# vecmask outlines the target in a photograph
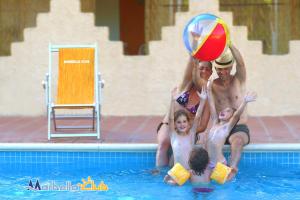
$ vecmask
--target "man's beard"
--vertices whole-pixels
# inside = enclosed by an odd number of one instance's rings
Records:
[[[229,80],[230,78],[229,74],[228,76],[220,76],[220,79],[223,81]]]

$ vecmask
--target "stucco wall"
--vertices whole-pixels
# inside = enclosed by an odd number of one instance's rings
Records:
[[[84,44],[97,42],[100,50],[100,70],[106,82],[103,97],[103,115],[162,115],[166,112],[170,95],[170,91],[181,79],[188,57],[182,41],[182,30],[190,18],[200,13],[213,13],[224,19],[229,25],[234,42],[244,56],[248,73],[248,88],[257,91],[260,98],[248,108],[250,115],[285,115],[300,114],[300,96],[298,86],[300,82],[300,41],[294,41],[290,43],[290,54],[282,56],[263,55],[261,41],[247,41],[247,31],[245,27],[232,27],[232,13],[218,12],[218,0],[191,0],[189,13],[176,13],[176,26],[164,27],[162,31],[162,41],[152,41],[149,46],[150,56],[123,56],[122,43],[109,41],[107,27],[95,27],[94,15],[80,12],[79,0],[51,0],[50,13],[44,13],[37,15],[37,27],[24,29],[24,42],[12,43],[12,55],[7,57],[0,57],[0,115],[45,115],[45,110],[44,92],[40,84],[47,70],[48,62],[48,43],[63,44]]]

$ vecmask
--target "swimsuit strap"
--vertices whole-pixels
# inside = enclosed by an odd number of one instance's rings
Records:
[[[197,110],[199,106],[199,103],[190,108],[186,108],[193,114],[196,114]]]

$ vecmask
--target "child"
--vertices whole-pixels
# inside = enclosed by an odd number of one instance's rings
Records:
[[[201,183],[209,183],[210,181],[210,170],[208,170],[209,159],[207,151],[203,148],[195,145],[190,153],[189,158],[188,165],[189,163],[189,178],[191,182],[191,183],[196,184]],[[166,175],[164,179],[165,182],[171,185],[177,185],[176,181],[169,175]]]
[[[174,159],[174,163],[179,163],[188,170],[189,168],[188,162],[190,151],[191,153],[192,148],[195,143],[195,138],[197,127],[199,123],[202,113],[207,97],[207,93],[205,87],[202,87],[202,92],[198,94],[200,98],[200,104],[197,110],[192,126],[190,125],[188,113],[184,110],[179,110],[174,113],[174,103],[176,99],[175,90],[173,90],[172,95],[170,108],[169,113],[169,133]]]
[[[201,99],[200,104],[197,110],[192,126],[190,124],[188,115],[185,110],[179,110],[174,113],[174,103],[176,99],[175,90],[172,91],[172,95],[170,108],[169,113],[169,132],[172,149],[173,151],[174,163],[179,163],[186,169],[190,169],[189,160],[193,147],[195,143],[195,137],[197,129],[202,113],[207,97],[206,87],[202,87],[201,93],[197,93]],[[166,174],[165,181],[170,184],[176,183],[171,179],[169,175]]]
[[[207,167],[209,163],[209,158],[208,153],[204,148],[200,147],[194,146],[190,154],[189,159],[189,164],[191,177],[190,178],[191,183],[197,184],[198,183],[209,183],[210,181],[210,172],[207,168]]]
[[[256,100],[256,94],[252,92],[252,93],[248,92],[245,96],[243,101],[237,110],[233,108],[228,107],[221,111],[218,116],[216,111],[213,94],[212,93],[212,82],[213,81],[209,80],[207,85],[208,97],[208,101],[210,106],[210,110],[212,119],[212,127],[208,133],[207,144],[207,150],[210,158],[209,167],[212,171],[218,161],[224,164],[228,164],[227,163],[222,151],[225,141],[232,129],[237,123],[239,120],[239,118],[248,103]],[[237,173],[237,169],[232,169],[232,173]]]

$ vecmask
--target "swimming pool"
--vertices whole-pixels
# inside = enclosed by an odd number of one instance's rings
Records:
[[[240,170],[236,179],[224,185],[218,185],[214,183],[210,186],[215,190],[208,194],[193,193],[191,184],[186,184],[181,187],[177,187],[166,185],[162,181],[167,169],[163,169],[161,174],[153,176],[150,171],[155,166],[155,145],[138,145],[129,148],[123,145],[109,146],[104,147],[98,145],[85,147],[77,146],[77,150],[66,145],[57,145],[53,147],[40,149],[28,145],[27,148],[3,148],[0,152],[0,199],[118,199],[128,200],[135,199],[204,199],[246,199],[300,199],[300,152],[296,148],[271,150],[260,148],[245,149],[240,164]],[[88,191],[82,190],[76,185],[88,180],[89,175],[97,187],[101,183],[107,186],[109,190]],[[31,179],[34,188],[37,179],[42,190],[35,191],[26,189]]]

